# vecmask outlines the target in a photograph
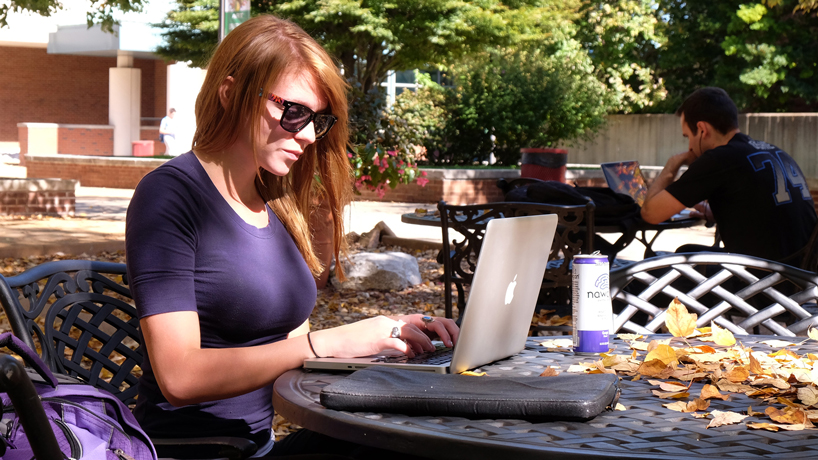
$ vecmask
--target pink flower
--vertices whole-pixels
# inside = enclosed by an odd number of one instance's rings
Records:
[[[403,175],[405,172],[405,170],[403,169],[401,169],[398,171],[399,175]]]
[[[373,156],[373,163],[378,163],[379,159],[379,157],[377,153]]]
[[[388,168],[385,166],[379,166],[379,168],[378,168],[380,173],[382,173]]]
[[[419,177],[416,181],[421,187],[425,187],[430,181],[428,179],[421,177]]]
[[[402,166],[406,164],[405,161],[401,160],[399,162],[399,166]]]
[[[381,164],[384,168],[388,168],[389,167],[389,163],[388,163],[387,159],[384,158],[381,163]]]
[[[353,158],[353,154],[352,153],[348,153],[348,158],[351,158],[349,159]]]
[[[394,157],[397,155],[397,152],[393,150],[389,150],[391,151],[387,151],[387,154]]]
[[[384,197],[386,192],[385,188],[383,184],[381,184],[377,190],[376,190],[379,197],[379,198],[383,198]]]
[[[421,175],[422,177],[426,177],[427,175],[427,171],[421,171]]]

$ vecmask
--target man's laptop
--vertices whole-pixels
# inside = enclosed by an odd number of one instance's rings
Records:
[[[647,193],[648,188],[639,164],[635,159],[626,161],[602,163],[601,168],[605,176],[606,181],[609,187],[616,192],[626,194],[632,197],[637,204],[641,207],[644,203]],[[672,221],[690,218],[688,210],[684,210],[668,219]]]
[[[372,366],[389,366],[438,373],[458,373],[502,359],[519,352],[524,348],[559,218],[554,214],[496,219],[488,222],[461,325],[460,335],[453,351],[448,349],[443,354],[432,352],[432,357],[421,355],[410,359],[398,352],[385,352],[379,355],[359,358],[314,358],[305,360],[303,368],[352,371]]]

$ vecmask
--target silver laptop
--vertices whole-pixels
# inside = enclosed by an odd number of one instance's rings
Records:
[[[519,352],[524,348],[558,222],[556,214],[496,219],[488,222],[461,325],[460,336],[453,350],[433,354],[428,361],[419,362],[418,357],[410,359],[398,352],[385,352],[378,355],[359,358],[314,358],[305,360],[303,368],[312,369],[352,371],[372,366],[389,366],[421,371],[441,373],[458,373],[502,359]],[[419,358],[427,359],[423,354]]]

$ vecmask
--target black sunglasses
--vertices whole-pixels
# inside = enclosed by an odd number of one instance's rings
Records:
[[[288,132],[295,133],[299,132],[305,128],[310,122],[314,122],[314,128],[316,140],[323,138],[334,125],[338,118],[333,115],[317,113],[304,105],[285,100],[278,96],[271,93],[268,96],[268,100],[283,106],[284,110],[280,120],[281,127]]]

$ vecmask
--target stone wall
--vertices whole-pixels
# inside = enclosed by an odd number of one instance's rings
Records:
[[[31,179],[9,178],[0,178],[0,215],[8,215],[29,216],[33,215],[68,216],[75,216],[75,192],[77,185],[77,180]]]

